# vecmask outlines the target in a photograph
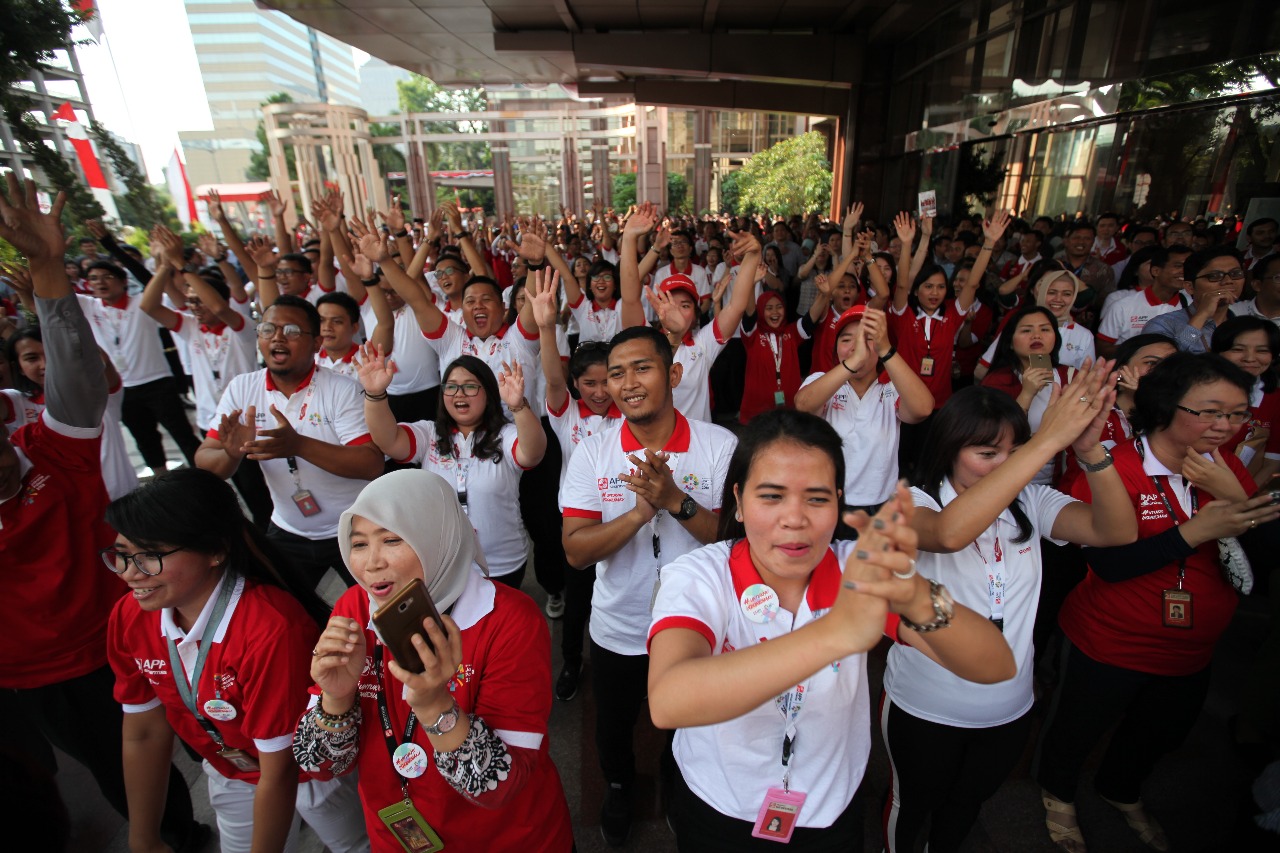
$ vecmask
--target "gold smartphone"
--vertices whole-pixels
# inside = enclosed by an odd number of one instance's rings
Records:
[[[1052,362],[1051,357],[1042,353],[1031,353],[1029,356],[1029,367],[1035,369],[1035,368],[1052,369]]]
[[[442,633],[446,633],[442,620],[421,579],[415,579],[373,614],[373,621],[381,638],[398,664],[405,669],[416,674],[423,672],[425,668],[412,642],[412,635],[419,634],[434,653],[434,647],[427,635],[423,623],[426,618],[433,618]]]

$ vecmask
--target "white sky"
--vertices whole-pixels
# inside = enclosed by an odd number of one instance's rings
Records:
[[[167,165],[178,140],[178,131],[211,129],[212,122],[182,0],[99,0],[98,4],[105,33],[103,44],[88,42],[76,48],[95,116],[109,129],[141,146],[151,181],[162,181],[161,170]],[[365,52],[353,49],[357,68],[370,58]],[[81,27],[72,32],[76,40],[88,40],[89,34]]]

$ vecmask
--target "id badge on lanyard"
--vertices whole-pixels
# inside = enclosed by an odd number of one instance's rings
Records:
[[[1162,590],[1162,622],[1165,627],[1188,630],[1193,628],[1193,594],[1183,588],[1186,569],[1185,559],[1179,561],[1176,588]],[[1176,526],[1180,523],[1160,478],[1152,476],[1152,480],[1170,518]],[[1193,517],[1198,510],[1198,494],[1193,486],[1190,491],[1191,511]]]
[[[807,682],[798,685],[787,693],[776,697],[775,702],[784,720],[784,731],[781,748],[781,760],[783,774],[781,787],[771,787],[767,790],[752,830],[752,837],[788,844],[797,825],[807,794],[791,789],[790,784],[792,759],[794,755],[796,738],[796,723],[803,706],[808,686]]]
[[[921,318],[923,321],[926,346],[926,355],[921,359],[920,370],[921,377],[932,377],[935,367],[935,361],[931,353],[931,332],[932,318],[926,315]]]
[[[411,740],[416,724],[416,715],[410,712],[401,742],[397,744],[391,723],[386,695],[385,665],[383,661],[383,647],[379,644],[374,650],[374,661],[378,682],[377,704],[382,728],[393,767],[400,779],[402,799],[378,811],[379,818],[407,853],[435,853],[445,847],[440,837],[413,804],[408,789],[408,779],[422,777],[430,763],[425,749]]]
[[[989,619],[1002,633],[1004,628],[1003,612],[1006,596],[1006,588],[1003,573],[1004,567],[1002,546],[999,529],[1001,519],[997,518],[995,524],[995,534],[992,559],[989,561],[979,546],[977,539],[973,543],[973,547],[985,565],[986,569],[990,614]]]
[[[775,385],[774,399],[775,407],[782,408],[785,404],[785,393],[782,386],[781,371],[781,364],[782,358],[781,343],[777,334],[766,331],[765,335],[772,353],[775,370]]]

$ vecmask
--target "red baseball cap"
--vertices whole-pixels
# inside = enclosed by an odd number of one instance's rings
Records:
[[[833,339],[839,338],[841,332],[846,326],[855,321],[860,321],[866,310],[866,305],[855,305],[844,312],[836,321],[833,331]]]
[[[659,290],[665,293],[670,294],[677,290],[684,290],[689,294],[695,305],[699,302],[699,295],[697,291],[697,287],[693,280],[684,274],[676,273],[665,279],[660,285]]]

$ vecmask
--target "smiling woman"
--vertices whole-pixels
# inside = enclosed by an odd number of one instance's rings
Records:
[[[485,578],[475,561],[482,560],[472,524],[449,481],[427,471],[401,470],[369,484],[340,521],[342,554],[359,585],[341,596],[313,654],[312,675],[322,696],[298,724],[293,753],[302,767],[335,775],[358,769],[368,835],[376,853],[425,848],[410,841],[432,837],[457,850],[566,852],[574,845],[567,806],[546,738],[551,703],[550,636],[539,609],[527,596]],[[428,617],[413,641],[424,668],[417,675],[399,667],[371,627],[370,616],[415,579],[422,580],[442,618],[443,629]]]

